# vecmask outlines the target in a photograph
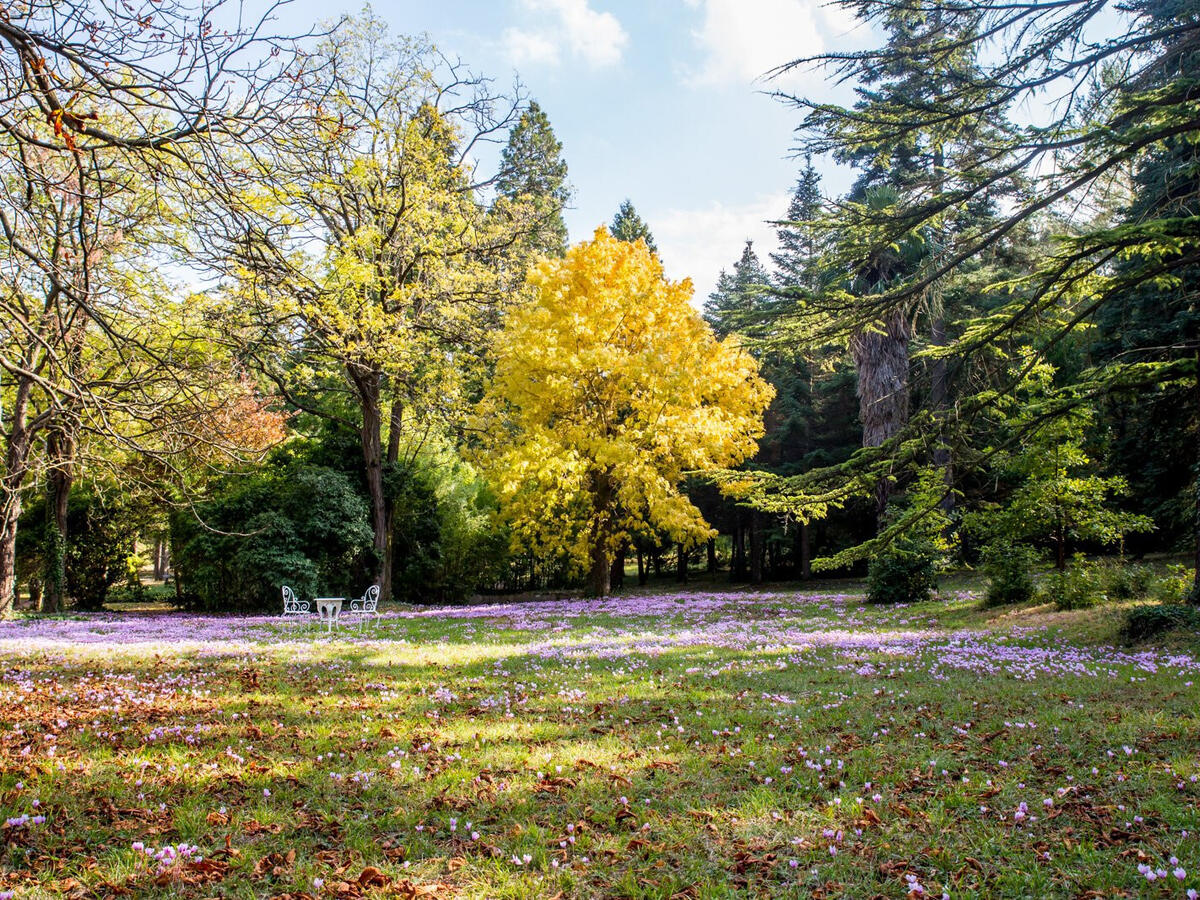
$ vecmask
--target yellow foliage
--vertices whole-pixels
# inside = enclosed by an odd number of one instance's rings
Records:
[[[668,282],[658,259],[641,243],[622,243],[600,227],[591,241],[572,246],[565,258],[544,260],[528,273],[529,300],[511,309],[495,339],[495,371],[488,384],[483,405],[488,467],[517,546],[568,556],[580,567],[595,563],[597,546],[606,559],[634,530],[666,532],[673,540],[692,544],[713,534],[698,510],[678,490],[685,473],[731,467],[752,455],[762,431],[762,415],[774,391],[758,374],[756,361],[731,338],[720,342],[690,303],[693,291],[690,280]]]

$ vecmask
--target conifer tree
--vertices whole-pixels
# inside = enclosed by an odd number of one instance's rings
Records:
[[[557,140],[547,115],[536,101],[532,101],[510,132],[508,142],[501,154],[501,169],[496,184],[497,196],[513,204],[522,204],[531,208],[533,225],[530,234],[524,243],[535,253],[560,257],[565,251],[567,243],[567,230],[562,211],[572,195],[567,180],[568,167],[562,156],[562,143]]]
[[[798,179],[784,219],[776,230],[780,249],[769,256],[777,271],[776,282],[782,287],[815,289],[817,280],[817,263],[822,244],[820,232],[816,222],[823,209],[823,200],[820,187],[821,177],[812,164],[811,153],[805,158],[805,166]]]
[[[649,227],[635,210],[631,201],[627,198],[620,206],[609,228],[610,233],[619,240],[626,241],[632,243],[640,239],[645,241],[647,246],[650,251],[657,254],[658,250]]]
[[[752,240],[747,240],[741,255],[734,265],[732,273],[722,270],[715,290],[710,295],[704,306],[704,318],[721,338],[735,332],[749,337],[761,330],[762,310],[771,279],[754,250]]]

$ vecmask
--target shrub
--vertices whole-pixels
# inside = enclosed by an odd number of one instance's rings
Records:
[[[984,548],[982,554],[983,570],[989,579],[983,606],[990,607],[1027,602],[1033,598],[1035,590],[1032,570],[1036,560],[1036,552],[1028,545],[1006,541],[995,541]]]
[[[1157,603],[1136,606],[1128,612],[1122,632],[1124,637],[1131,641],[1140,641],[1168,631],[1180,628],[1200,629],[1200,609],[1180,603]]]
[[[1151,593],[1154,599],[1161,603],[1186,603],[1190,597],[1194,582],[1192,570],[1182,565],[1174,565],[1169,568],[1167,574],[1155,580],[1152,586]]]
[[[269,608],[280,604],[280,585],[289,584],[301,597],[336,591],[343,594],[361,592],[368,578],[371,539],[366,502],[344,473],[298,460],[283,459],[254,474],[228,477],[216,485],[209,498],[195,509],[178,511],[171,520],[175,572],[180,581],[186,605],[202,609]]]
[[[393,598],[405,602],[458,602],[499,578],[508,564],[508,535],[495,525],[494,502],[473,469],[448,452],[432,450],[388,468],[384,485],[393,504]]]
[[[1107,562],[1099,566],[1104,593],[1111,599],[1124,600],[1144,598],[1149,594],[1154,583],[1153,570],[1146,566],[1126,564],[1121,560]]]
[[[1077,560],[1075,564],[1062,571],[1056,571],[1041,584],[1040,593],[1059,610],[1069,610],[1090,608],[1107,599],[1103,586],[1101,573],[1098,568]]]
[[[874,604],[890,604],[915,602],[929,600],[937,586],[936,573],[939,555],[935,546],[929,541],[902,537],[889,544],[871,559],[868,569],[867,592],[867,601]]]

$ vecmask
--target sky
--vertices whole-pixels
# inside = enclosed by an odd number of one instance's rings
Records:
[[[823,98],[846,99],[845,89],[830,88],[819,73],[800,73],[779,81],[764,81],[767,71],[790,60],[828,50],[864,46],[870,34],[845,13],[818,0],[396,0],[377,0],[372,9],[398,34],[428,34],[440,49],[505,87],[518,78],[525,92],[543,107],[562,146],[575,196],[565,215],[572,242],[588,239],[596,227],[609,222],[622,200],[628,197],[653,233],[669,278],[692,278],[698,304],[713,290],[721,268],[731,269],[749,238],[764,261],[777,244],[770,220],[782,218],[803,161],[793,157],[793,131],[801,115],[767,94],[776,89]],[[361,10],[361,0],[298,0],[287,8],[286,25],[293,26]],[[844,191],[850,176],[825,165],[827,194]]]

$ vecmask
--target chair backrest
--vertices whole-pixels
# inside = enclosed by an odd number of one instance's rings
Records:
[[[294,591],[288,586],[284,585],[282,588],[282,593],[284,605],[283,615],[294,615],[309,612],[309,605],[308,601],[298,601]]]
[[[364,594],[363,599],[363,608],[364,612],[377,612],[377,608],[380,594],[380,587],[377,585],[371,585]]]

